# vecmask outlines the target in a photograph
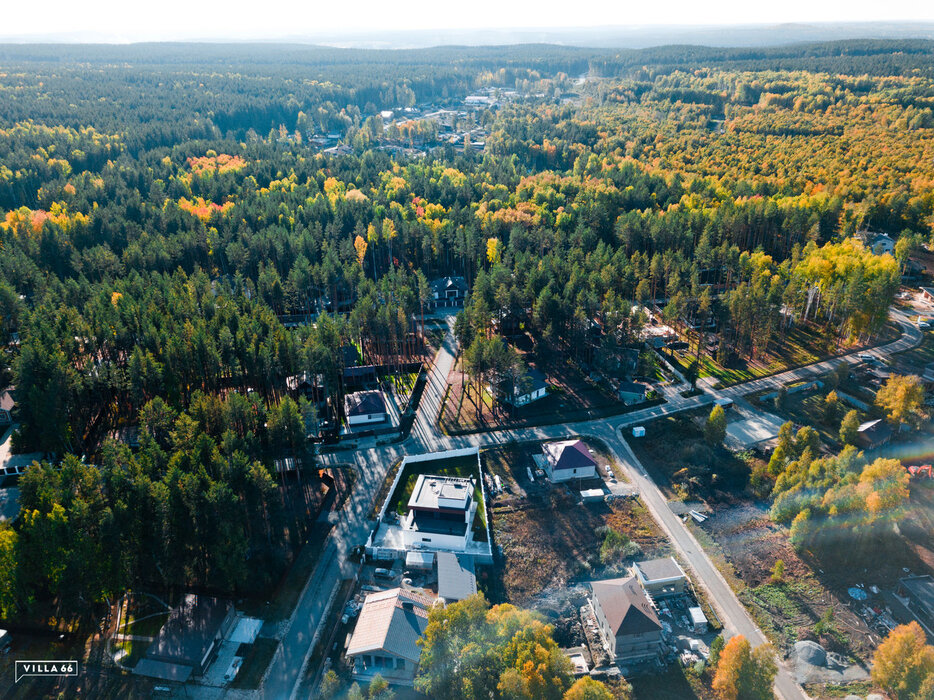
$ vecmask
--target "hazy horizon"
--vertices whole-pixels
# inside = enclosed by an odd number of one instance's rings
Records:
[[[910,38],[934,38],[934,16],[903,19],[848,19],[844,21],[829,19],[802,20],[777,18],[752,21],[740,16],[737,21],[701,19],[689,14],[680,14],[677,22],[628,22],[589,24],[583,21],[574,26],[550,24],[542,15],[538,25],[484,25],[481,18],[472,13],[468,26],[408,27],[334,26],[322,21],[319,25],[309,26],[301,21],[290,22],[287,26],[270,26],[269,20],[250,22],[249,30],[222,21],[220,17],[210,26],[203,22],[187,22],[183,26],[169,27],[159,22],[114,20],[90,26],[74,23],[68,28],[56,28],[55,22],[45,21],[41,31],[34,31],[37,23],[24,21],[25,10],[18,8],[0,31],[0,43],[20,44],[49,43],[81,44],[86,43],[121,44],[144,43],[292,43],[354,48],[419,48],[444,45],[486,45],[544,43],[599,47],[639,48],[674,43],[688,43],[712,46],[772,45],[804,41],[821,41],[843,39]],[[588,0],[584,0],[577,17],[585,17]]]

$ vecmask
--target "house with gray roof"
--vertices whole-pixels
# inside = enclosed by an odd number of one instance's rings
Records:
[[[636,562],[633,567],[635,575],[638,579],[640,584],[647,593],[654,600],[684,594],[687,583],[687,577],[684,571],[673,557],[667,557],[651,560]]]
[[[369,682],[377,673],[392,684],[412,686],[417,670],[421,651],[417,642],[423,635],[428,623],[428,612],[435,600],[427,596],[398,588],[372,593],[366,596],[347,649],[346,656],[353,660],[353,677],[359,681]]]
[[[168,619],[141,659],[133,670],[135,674],[169,681],[184,682],[193,676],[202,676],[213,661],[221,644],[230,634],[236,621],[233,604],[228,600],[188,593],[177,607],[170,612]]]
[[[429,305],[432,308],[437,308],[458,307],[463,305],[468,293],[468,286],[464,277],[458,276],[449,276],[433,280],[430,283],[432,295]]]

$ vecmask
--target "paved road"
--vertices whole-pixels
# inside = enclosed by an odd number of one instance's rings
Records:
[[[448,317],[449,329],[433,365],[410,438],[400,445],[358,448],[354,453],[341,452],[321,457],[324,464],[354,462],[359,477],[326,546],[325,554],[312,574],[302,595],[262,691],[265,698],[292,698],[311,649],[311,640],[324,612],[323,608],[329,594],[341,577],[349,573],[340,567],[351,547],[365,540],[373,524],[367,519],[389,467],[403,455],[472,446],[485,447],[516,441],[548,440],[575,435],[593,435],[606,443],[638,489],[645,504],[693,573],[697,583],[705,590],[729,632],[743,635],[756,646],[767,640],[701,546],[679,518],[671,510],[665,497],[648,475],[622,435],[622,430],[671,414],[710,405],[718,395],[734,398],[826,372],[843,362],[859,362],[855,353],[687,399],[674,392],[667,392],[668,403],[615,417],[562,425],[543,426],[452,437],[439,434],[436,423],[446,388],[446,381],[457,353],[452,331],[452,317]],[[893,309],[892,316],[901,326],[904,333],[898,340],[870,351],[877,358],[907,350],[919,344],[922,334],[903,312]],[[804,700],[807,696],[781,663],[775,686],[777,694],[785,700]]]

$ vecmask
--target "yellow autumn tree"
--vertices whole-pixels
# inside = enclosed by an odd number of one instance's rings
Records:
[[[896,627],[877,648],[873,661],[872,680],[884,689],[897,700],[919,697],[918,692],[925,680],[934,673],[934,647],[927,645],[925,633],[917,622],[913,621],[909,624]]]
[[[501,261],[501,243],[500,238],[492,237],[487,240],[487,259],[492,266]]]
[[[884,386],[880,388],[876,395],[875,404],[883,409],[891,423],[897,427],[904,422],[915,426],[923,414],[924,390],[918,377],[913,375],[890,375]]]
[[[357,235],[354,241],[354,245],[357,255],[358,263],[362,266],[364,261],[368,245],[367,241],[361,236]]]
[[[753,650],[747,640],[741,635],[736,635],[730,639],[721,652],[713,682],[713,689],[721,700],[771,700],[773,696],[772,688],[777,669],[771,649],[768,645],[763,645]]]

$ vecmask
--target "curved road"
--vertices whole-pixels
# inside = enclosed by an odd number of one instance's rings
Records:
[[[738,385],[686,399],[677,394],[668,396],[670,402],[613,418],[449,437],[438,433],[437,420],[447,387],[447,378],[454,363],[457,345],[451,332],[453,317],[446,317],[450,328],[433,364],[410,437],[403,443],[389,446],[361,445],[355,451],[324,455],[320,459],[324,464],[355,462],[358,476],[354,489],[330,535],[325,552],[306,585],[260,693],[264,698],[293,698],[310,652],[314,633],[324,616],[327,597],[342,577],[351,573],[342,569],[348,552],[354,545],[364,541],[373,523],[367,519],[389,467],[403,455],[473,446],[484,447],[516,441],[548,440],[578,435],[591,435],[604,441],[639,492],[643,502],[692,572],[695,581],[704,589],[729,633],[744,635],[755,647],[767,640],[709,557],[680,519],[671,511],[667,500],[645,470],[622,435],[623,429],[667,415],[709,405],[718,397],[734,398],[825,373],[843,362],[856,363],[863,352],[882,357],[913,348],[921,341],[921,333],[903,311],[893,309],[891,315],[904,331],[899,339],[869,351],[856,352]],[[785,700],[803,700],[808,697],[780,661],[775,684],[776,694]]]

